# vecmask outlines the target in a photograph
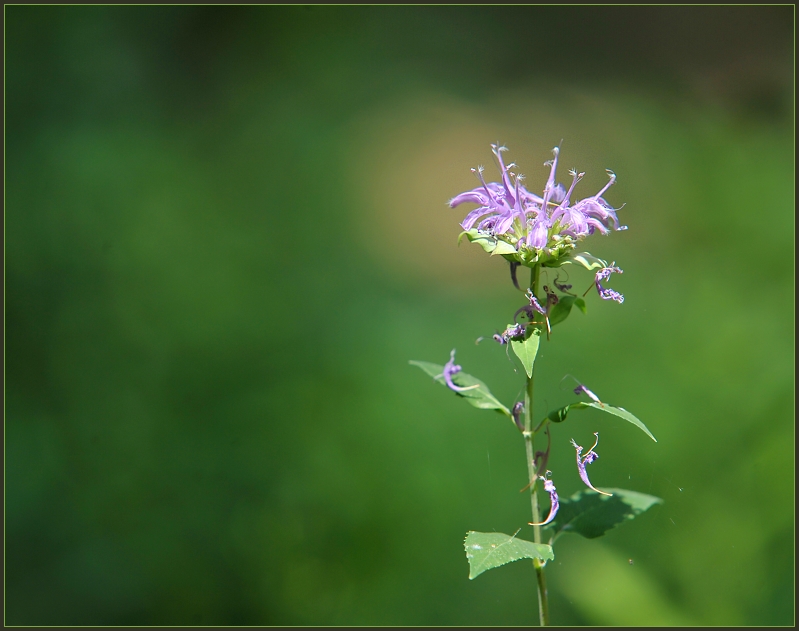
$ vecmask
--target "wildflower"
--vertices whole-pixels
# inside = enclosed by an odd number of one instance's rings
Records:
[[[479,387],[479,383],[471,386],[463,387],[457,386],[452,380],[453,376],[462,370],[461,366],[454,364],[455,349],[452,349],[450,361],[445,364],[444,366],[442,375],[447,386],[455,392],[461,392],[474,389]]]
[[[595,279],[595,284],[598,292],[601,298],[607,300],[614,300],[621,304],[624,300],[624,296],[618,292],[612,289],[603,287],[600,281],[608,279],[612,273],[623,273],[623,270],[615,266],[615,262],[611,264],[611,266],[602,268],[596,272]]]
[[[596,442],[583,457],[582,454],[581,456],[583,447],[578,445],[572,438],[571,442],[576,450],[576,456],[578,471],[583,482],[590,488],[598,493],[609,496],[613,495],[612,494],[601,491],[592,485],[587,475],[586,468],[587,465],[592,463],[598,458],[598,454],[593,451],[598,443],[598,432],[594,433],[596,437]]]
[[[616,210],[601,197],[616,180],[616,175],[608,170],[609,181],[596,195],[571,203],[571,198],[576,186],[585,174],[571,169],[572,182],[568,190],[555,181],[560,148],[553,148],[554,159],[545,163],[551,169],[541,197],[523,187],[523,176],[512,171],[514,163],[506,164],[502,155],[508,149],[504,146],[490,145],[500,170],[500,182],[485,182],[483,166],[472,170],[480,181],[480,187],[464,192],[449,200],[449,205],[454,208],[462,203],[476,203],[478,207],[467,214],[461,225],[470,240],[481,239],[483,246],[493,252],[501,241],[513,247],[514,253],[504,246],[501,251],[502,255],[513,264],[531,266],[542,263],[554,268],[563,263],[579,241],[597,231],[606,235],[612,230],[624,230],[627,226],[619,226]],[[515,281],[515,266],[510,270]]]
[[[553,481],[544,476],[539,476],[539,479],[544,481],[544,490],[550,494],[550,509],[549,514],[543,522],[537,523],[529,523],[529,525],[536,526],[540,526],[548,524],[554,519],[559,508],[559,499]],[[547,471],[546,474],[551,475],[551,471]]]

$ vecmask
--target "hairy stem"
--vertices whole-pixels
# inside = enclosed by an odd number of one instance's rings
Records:
[[[533,400],[534,385],[533,376],[527,378],[525,393],[524,420],[524,437],[531,497],[532,521],[537,524],[541,521],[537,493],[538,480],[534,455],[534,434],[532,430]],[[539,610],[539,619],[541,626],[549,626],[548,598],[544,566],[535,558],[533,562],[537,577],[537,586]],[[539,266],[532,268],[530,288],[536,294],[539,278]],[[534,543],[541,543],[541,526],[534,526]]]

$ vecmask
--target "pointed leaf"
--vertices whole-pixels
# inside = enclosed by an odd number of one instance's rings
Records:
[[[561,296],[558,302],[553,307],[549,315],[550,327],[564,321],[568,317],[575,302],[576,298],[572,296]]]
[[[525,340],[511,340],[511,346],[514,352],[521,361],[524,367],[528,377],[532,377],[534,364],[540,341],[540,329],[534,329],[531,335]]]
[[[664,502],[661,498],[629,490],[613,488],[603,488],[602,490],[613,494],[609,497],[586,489],[578,492],[567,499],[560,499],[560,508],[554,521],[546,527],[554,530],[556,538],[565,532],[573,532],[589,539],[598,537],[627,520],[632,519],[654,505]]]
[[[620,407],[616,407],[601,403],[591,402],[586,404],[588,406],[619,417],[629,422],[638,427],[648,435],[653,441],[657,442],[657,440],[644,424],[635,416],[626,410]]]
[[[469,580],[473,579],[485,571],[524,558],[537,559],[545,561],[555,559],[551,546],[518,539],[513,536],[501,533],[482,533],[469,531],[464,542],[467,557],[470,567]]]
[[[460,397],[465,398],[472,406],[482,409],[497,410],[512,418],[510,410],[494,397],[484,382],[462,371],[453,375],[452,380],[457,386],[466,387],[479,384],[479,388],[460,392],[453,392]],[[447,387],[443,377],[443,366],[428,362],[412,360],[408,363],[419,367],[438,382]]]
[[[552,422],[558,423],[565,421],[569,411],[588,408],[593,408],[619,417],[629,422],[638,427],[648,435],[653,441],[657,442],[657,439],[639,419],[623,408],[611,406],[605,403],[589,402],[580,402],[571,404],[550,412],[547,417]]]

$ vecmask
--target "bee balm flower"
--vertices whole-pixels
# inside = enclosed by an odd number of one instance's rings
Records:
[[[544,164],[550,167],[550,172],[542,197],[530,192],[522,184],[523,177],[513,172],[514,164],[505,164],[501,153],[508,150],[504,146],[492,145],[492,151],[498,162],[501,182],[486,182],[483,176],[483,168],[472,169],[482,184],[473,190],[461,193],[450,200],[449,205],[453,208],[465,202],[478,204],[478,208],[468,213],[461,225],[470,241],[478,240],[487,251],[500,254],[513,263],[522,264],[531,267],[537,264],[556,267],[566,261],[578,242],[596,231],[606,235],[612,230],[624,230],[627,226],[620,226],[614,209],[601,197],[616,180],[616,175],[608,170],[609,181],[596,195],[582,199],[570,206],[572,193],[584,174],[571,170],[572,182],[568,191],[555,181],[560,148],[553,148],[554,159]]]

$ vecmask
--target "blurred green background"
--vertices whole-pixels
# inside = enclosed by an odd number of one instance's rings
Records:
[[[582,442],[602,432],[593,483],[655,494],[666,502],[598,540],[562,537],[548,569],[554,625],[791,625],[794,621],[794,250],[793,7],[391,6],[19,6],[6,6],[5,623],[13,625],[522,625],[536,622],[534,574],[528,562],[515,563],[470,580],[462,541],[467,530],[515,532],[530,520],[523,442],[508,419],[459,402],[407,360],[445,362],[454,346],[463,369],[482,378],[508,406],[519,396],[523,381],[498,345],[474,340],[503,328],[523,301],[510,282],[506,263],[456,239],[465,210],[447,208],[447,199],[476,185],[469,168],[482,164],[495,180],[489,143],[505,143],[532,191],[544,187],[551,148],[562,141],[561,167],[587,171],[580,197],[595,193],[613,168],[619,183],[606,195],[630,230],[588,240],[585,249],[624,268],[611,285],[627,297],[622,306],[589,295],[588,314],[574,313],[539,354],[536,416],[575,399],[563,375],[572,373],[607,401],[638,414],[660,441],[612,417],[588,411],[555,428],[550,469],[573,468],[572,437]],[[556,478],[562,497],[582,488],[576,474]],[[571,270],[577,288],[590,285],[590,275]]]

